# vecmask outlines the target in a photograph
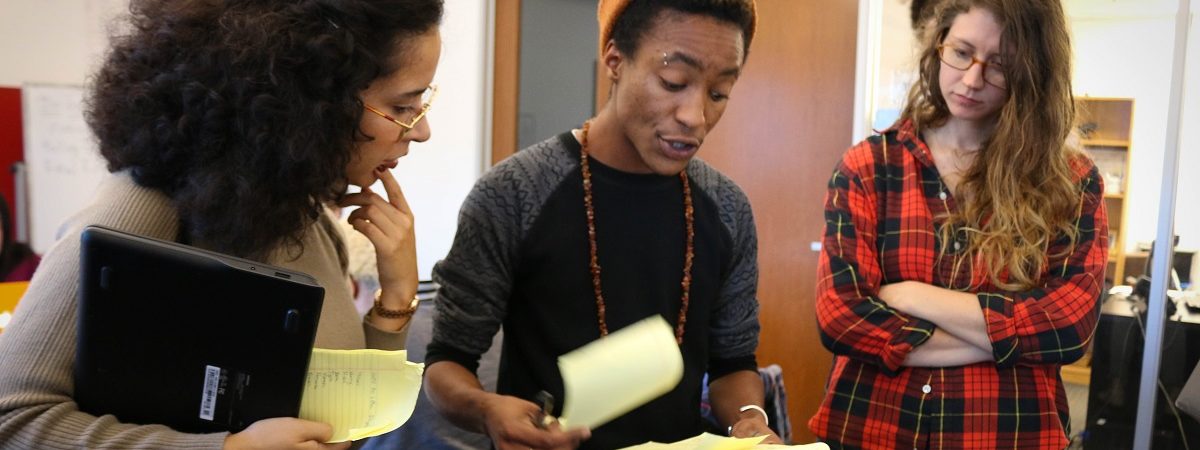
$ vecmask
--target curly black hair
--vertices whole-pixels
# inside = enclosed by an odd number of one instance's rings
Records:
[[[611,36],[618,50],[627,55],[635,55],[643,37],[652,27],[652,22],[665,10],[707,16],[733,24],[743,31],[743,55],[748,56],[754,23],[754,11],[749,0],[633,0],[614,21]]]
[[[318,218],[326,204],[342,195],[347,184],[345,169],[358,142],[373,139],[358,128],[364,109],[358,96],[373,80],[404,69],[405,41],[435,28],[442,18],[443,0],[133,0],[128,33],[116,37],[104,63],[94,78],[86,115],[110,171],[128,170],[137,184],[164,192],[178,211],[185,239],[228,254],[263,259],[282,244],[299,244],[304,230]]]

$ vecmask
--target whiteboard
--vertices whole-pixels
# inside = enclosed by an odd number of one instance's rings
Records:
[[[26,84],[22,88],[22,114],[29,214],[30,244],[36,253],[45,253],[54,242],[60,225],[68,218],[89,203],[98,185],[108,173],[98,151],[97,142],[83,119],[83,88],[78,86]]]
[[[443,42],[441,60],[434,80],[440,87],[439,95],[427,117],[432,127],[432,137],[428,142],[412,144],[410,152],[393,171],[403,188],[416,219],[419,277],[429,280],[433,264],[444,257],[450,248],[457,226],[457,214],[461,204],[485,166],[485,155],[490,155],[490,106],[491,88],[488,81],[493,0],[447,0],[441,30]],[[82,116],[85,89],[79,86],[24,84],[22,93],[25,146],[30,204],[30,242],[35,251],[43,254],[52,245],[60,224],[88,204],[95,189],[107,173],[96,143]],[[372,189],[382,194],[381,184]]]

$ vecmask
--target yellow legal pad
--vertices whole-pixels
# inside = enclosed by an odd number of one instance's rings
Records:
[[[389,351],[369,349],[351,350],[313,349],[300,410],[299,418],[330,424],[334,430],[330,443],[362,439],[383,434],[397,429],[411,417],[420,390],[424,365],[406,361],[406,351]]]
[[[5,328],[10,320],[18,302],[22,297],[29,285],[28,281],[21,281],[19,282],[0,282],[0,333]]]

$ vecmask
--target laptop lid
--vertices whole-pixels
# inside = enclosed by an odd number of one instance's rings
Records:
[[[240,431],[259,419],[297,415],[325,291],[310,275],[174,243],[137,236],[92,225],[82,232],[77,349],[74,371],[75,398],[81,410],[95,415],[112,414],[124,423],[163,424],[184,432]]]

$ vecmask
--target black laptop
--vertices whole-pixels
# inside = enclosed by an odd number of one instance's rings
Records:
[[[77,349],[74,371],[75,398],[81,410],[95,415],[114,414],[121,422],[166,425],[183,432],[240,431],[261,418],[297,416],[325,290],[309,275],[170,242],[146,238],[92,225],[82,232]]]

